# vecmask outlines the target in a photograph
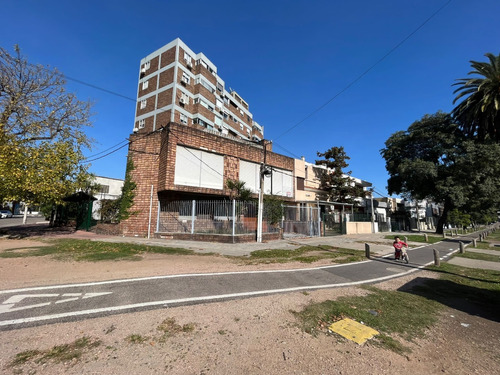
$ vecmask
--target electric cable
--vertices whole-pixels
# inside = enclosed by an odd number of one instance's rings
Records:
[[[454,0],[449,0],[437,10],[415,29],[392,48],[384,55],[367,69],[336,94],[319,107],[311,112],[301,120],[292,126],[282,133],[274,139],[279,139],[297,127],[312,116],[320,111],[351,87],[360,80],[379,64],[395,51],[408,40],[440,12]]]

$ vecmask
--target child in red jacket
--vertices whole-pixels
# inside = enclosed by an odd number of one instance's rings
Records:
[[[408,247],[408,246],[405,242],[401,241],[399,237],[397,236],[396,236],[393,243],[393,247],[395,248],[395,260],[399,260],[401,257],[401,250],[403,247]]]

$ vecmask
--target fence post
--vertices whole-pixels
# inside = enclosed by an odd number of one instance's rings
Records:
[[[428,234],[425,233],[424,235],[425,241],[426,242],[428,242]]]
[[[313,237],[313,225],[312,206],[310,206],[309,208],[309,212],[310,226],[309,224],[310,230],[310,237]]]
[[[317,209],[318,225],[318,237],[321,237],[321,219],[320,210],[319,199],[317,202]]]
[[[367,243],[365,243],[365,254],[366,258],[370,259],[370,245]]]
[[[235,231],[236,217],[236,206],[235,208],[236,202],[235,204],[235,199],[233,199],[232,210],[232,230],[233,244],[234,242]]]
[[[473,247],[476,248],[477,246],[477,240],[475,239],[472,240],[473,244]]]
[[[434,249],[433,250],[434,258],[434,262],[435,266],[439,267],[440,265],[440,259],[438,250]]]
[[[446,235],[444,227],[443,230],[442,237],[445,238],[446,238]]]
[[[459,241],[460,254],[461,253],[462,255],[465,251],[464,243],[461,241]]]
[[[160,217],[161,205],[160,200],[158,200],[158,204],[157,219],[156,228],[156,232],[159,232],[160,230]]]
[[[192,200],[192,212],[191,219],[192,223],[191,224],[191,234],[194,234],[195,220],[196,200]]]
[[[405,243],[408,243],[408,238],[409,237],[405,236],[404,235]]]

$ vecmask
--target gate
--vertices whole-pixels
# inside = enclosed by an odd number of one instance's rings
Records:
[[[343,222],[342,214],[338,212],[332,213],[322,213],[323,233],[324,236],[329,236],[340,235],[345,232]]]
[[[282,220],[283,235],[285,238],[298,237],[316,237],[320,236],[320,221],[319,208],[310,206],[283,206],[283,222]]]

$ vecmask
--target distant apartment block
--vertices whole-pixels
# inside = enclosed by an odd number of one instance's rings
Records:
[[[253,116],[246,101],[234,91],[228,90],[224,81],[218,74],[218,68],[202,53],[195,53],[178,38],[142,59],[140,64],[134,132],[139,133],[145,133],[157,130],[171,122],[183,125],[206,129],[215,133],[239,139],[261,141],[264,136],[263,127],[253,120]]]

